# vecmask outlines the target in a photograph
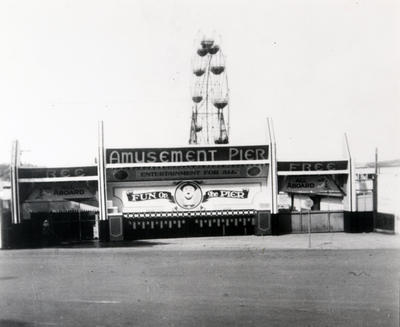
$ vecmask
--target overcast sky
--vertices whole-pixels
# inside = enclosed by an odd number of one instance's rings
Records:
[[[343,153],[343,133],[348,132],[353,155],[357,161],[373,160],[374,147],[379,147],[380,159],[400,158],[400,46],[400,1],[339,1],[297,1],[203,1],[63,0],[1,0],[0,5],[0,106],[2,113],[0,133],[0,162],[9,162],[12,139],[19,139],[23,150],[23,161],[43,165],[93,164],[97,145],[97,121],[105,120],[106,145],[112,147],[155,147],[184,146],[188,145],[191,107],[190,85],[192,77],[191,62],[197,46],[195,42],[200,33],[216,33],[221,39],[221,46],[225,54],[230,89],[231,145],[266,143],[266,117],[273,118],[277,140],[278,157],[284,159],[321,159],[340,158]]]

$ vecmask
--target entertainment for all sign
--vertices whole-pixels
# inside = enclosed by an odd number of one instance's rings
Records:
[[[237,161],[260,160],[268,160],[269,154],[267,145],[262,145],[258,146],[221,147],[201,147],[179,148],[155,148],[139,149],[106,149],[106,164],[123,164],[146,163],[156,163],[187,162],[201,162],[224,161]]]
[[[207,179],[230,178],[264,178],[268,177],[268,164],[262,164],[258,165],[224,165],[218,166],[214,165],[210,166],[194,166],[172,167],[141,167],[121,168],[107,169],[107,180],[111,182],[124,181],[148,181],[190,179]]]

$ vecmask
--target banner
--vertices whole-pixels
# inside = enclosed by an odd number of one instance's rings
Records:
[[[106,149],[106,164],[121,164],[144,163],[154,163],[189,162],[199,162],[222,161],[236,161],[259,160],[269,160],[269,149],[268,145],[259,145],[257,146],[241,146],[233,147],[229,146],[219,147],[202,147],[168,148],[154,148],[132,149]]]
[[[60,186],[53,187],[43,186],[35,187],[34,189],[25,202],[44,201],[57,201],[64,200],[83,199],[87,199],[94,198],[95,194],[86,187],[78,185],[65,186],[65,187]]]
[[[138,193],[136,194],[132,191],[125,192],[126,193],[128,201],[143,201],[159,199],[167,199],[171,201],[172,202],[174,202],[174,198],[171,192],[163,191],[150,192]]]
[[[286,176],[279,190],[288,193],[314,194],[321,195],[337,196],[341,196],[345,195],[342,189],[335,183],[333,179],[327,176]]]
[[[81,167],[67,167],[45,168],[19,168],[18,171],[19,178],[46,178],[69,177],[93,176],[97,176],[97,166],[83,166]]]
[[[293,162],[285,161],[279,161],[277,164],[279,173],[281,171],[314,171],[347,170],[348,168],[348,160],[343,160],[341,161],[297,161]]]
[[[260,183],[242,185],[246,187],[232,187],[225,185],[201,185],[194,181],[185,181],[176,185],[151,187],[154,189],[146,187],[141,187],[133,189],[119,188],[114,189],[114,196],[121,201],[127,207],[153,208],[158,211],[156,208],[164,207],[188,209],[200,208],[201,206],[206,204],[212,206],[233,203],[246,205],[251,201],[250,196],[250,189],[253,193],[259,193],[260,189]]]
[[[204,202],[211,198],[224,198],[241,199],[245,199],[248,197],[249,191],[248,189],[244,189],[239,191],[227,190],[211,190],[207,191],[203,198],[203,202]]]
[[[171,180],[183,180],[194,179],[198,180],[207,179],[230,178],[268,178],[268,164],[260,164],[258,165],[230,165],[214,166],[168,167],[147,167],[125,168],[107,168],[107,181],[111,182],[124,181],[148,181]]]

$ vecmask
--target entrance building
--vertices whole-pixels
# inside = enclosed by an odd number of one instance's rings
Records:
[[[322,232],[345,231],[344,220],[345,212],[350,212],[354,211],[354,200],[353,177],[351,159],[346,160],[319,161],[278,161],[278,203],[280,228],[282,232],[306,232],[309,228],[308,224],[310,223],[305,215],[311,215],[311,224],[310,229],[314,232]]]
[[[20,243],[33,245],[46,244],[57,244],[67,242],[77,242],[91,240],[98,238],[98,225],[97,221],[98,213],[98,175],[96,166],[79,167],[33,168],[18,167],[17,172],[18,198],[19,204],[13,214],[13,224],[21,226],[23,237]]]
[[[306,232],[308,228],[304,214],[311,215],[311,232],[346,231],[346,219],[355,209],[354,175],[350,151],[347,157],[328,161],[277,161],[274,138],[260,145],[230,145],[159,148],[105,148],[103,141],[103,129],[100,123],[97,165],[92,166],[31,168],[19,166],[18,143],[14,144],[11,170],[12,218],[10,222],[4,221],[2,225],[13,233],[5,239],[19,240],[23,243],[53,242],[57,243],[90,240],[112,241],[162,237],[255,234],[259,235],[298,232]]]
[[[272,189],[270,152],[269,144],[255,146],[213,146],[178,148],[122,149],[106,149],[106,170],[108,214],[112,239],[152,237],[156,235],[178,235],[183,234],[206,235],[251,234],[255,232],[271,233],[270,218],[274,193]]]

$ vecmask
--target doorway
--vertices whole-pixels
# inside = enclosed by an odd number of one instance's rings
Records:
[[[32,228],[33,237],[35,241],[40,244],[57,244],[75,242],[88,241],[93,240],[95,236],[94,231],[96,223],[96,212],[88,211],[71,211],[67,212],[37,212],[31,214]]]

